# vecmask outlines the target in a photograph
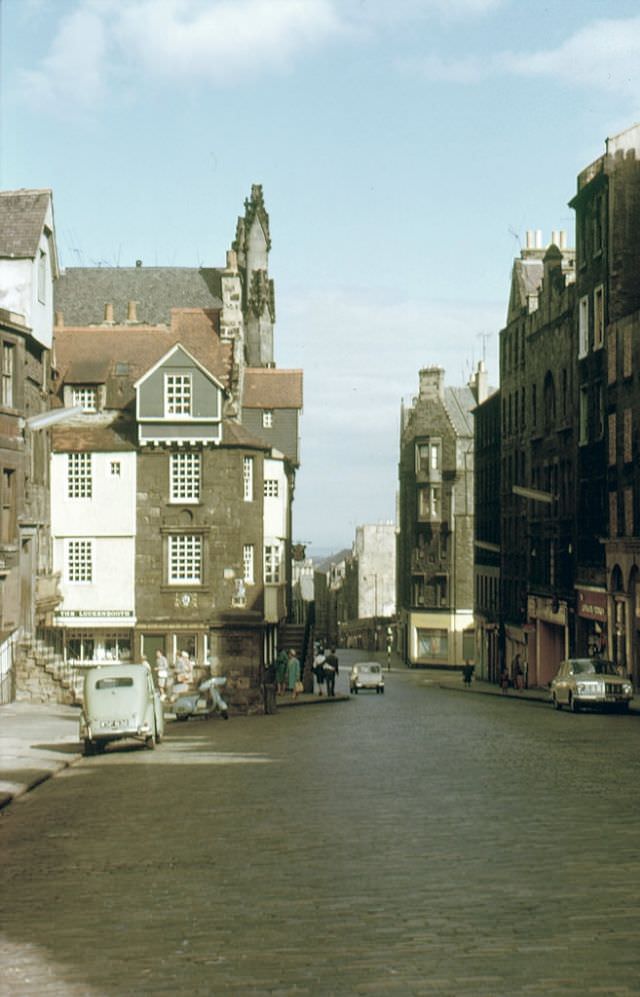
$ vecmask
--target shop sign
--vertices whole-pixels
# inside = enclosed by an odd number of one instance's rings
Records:
[[[566,625],[567,617],[567,610],[566,603],[560,603],[556,597],[552,599],[544,597],[529,596],[528,600],[527,613],[529,620],[538,620],[560,626]]]
[[[577,607],[578,616],[596,621],[602,623],[606,622],[607,616],[607,596],[605,591],[595,591],[583,589],[577,589],[578,600]]]
[[[69,610],[67,611],[60,611],[55,614],[57,618],[132,618],[134,614],[129,610],[81,610],[75,611]]]

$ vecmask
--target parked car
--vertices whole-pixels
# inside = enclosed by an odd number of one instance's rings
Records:
[[[84,743],[84,753],[89,756],[103,750],[112,741],[132,738],[143,741],[148,748],[154,748],[164,735],[164,720],[160,693],[155,687],[151,670],[148,664],[106,664],[90,668],[85,675],[83,705],[80,720],[80,738]]]
[[[356,694],[363,689],[375,689],[376,693],[384,694],[384,677],[381,666],[378,662],[359,662],[353,665],[350,675],[350,691]]]
[[[614,706],[622,710],[626,710],[633,695],[633,685],[619,670],[615,663],[603,658],[593,657],[567,659],[561,663],[558,673],[552,681],[550,687],[551,702],[556,709],[566,706],[574,712],[585,706]]]

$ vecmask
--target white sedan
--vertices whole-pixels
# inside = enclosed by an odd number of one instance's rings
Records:
[[[613,706],[626,711],[633,696],[633,685],[619,670],[614,662],[601,658],[594,657],[568,659],[562,662],[557,674],[551,683],[551,702],[556,709],[561,709],[565,705],[574,712],[585,706]]]
[[[367,689],[375,689],[377,694],[384,694],[384,677],[381,666],[378,662],[358,662],[352,667],[350,675],[350,692],[357,694],[360,690]]]

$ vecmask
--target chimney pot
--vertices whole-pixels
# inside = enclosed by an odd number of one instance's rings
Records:
[[[137,259],[135,263],[136,268],[142,268],[143,262],[141,259]]]
[[[542,240],[542,230],[536,230],[535,235],[535,249],[543,249]]]

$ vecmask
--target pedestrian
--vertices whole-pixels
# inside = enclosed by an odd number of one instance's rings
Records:
[[[502,692],[506,694],[508,690],[510,682],[509,677],[506,667],[503,667],[500,673],[500,678],[499,682]]]
[[[282,695],[285,693],[286,687],[288,656],[286,649],[282,648],[279,652],[276,661],[276,693]]]
[[[155,669],[157,685],[162,699],[166,699],[166,690],[168,675],[168,661],[162,650],[158,649],[156,653]]]
[[[316,679],[318,696],[322,696],[323,694],[325,683],[325,668],[326,658],[323,650],[319,647],[318,652],[315,656],[312,669]]]
[[[339,665],[338,658],[336,654],[335,648],[331,648],[325,660],[324,669],[327,687],[327,696],[331,697],[335,697],[335,683],[336,677],[339,673]]]
[[[466,687],[471,685],[474,668],[467,659],[463,668],[463,681]]]
[[[517,654],[515,660],[515,687],[518,689],[522,689],[524,685],[524,674],[523,670],[521,666],[521,659],[519,654]]]
[[[294,649],[290,649],[288,653],[287,672],[287,685],[288,689],[292,694],[294,700],[302,690],[302,684],[300,680],[300,662]]]

